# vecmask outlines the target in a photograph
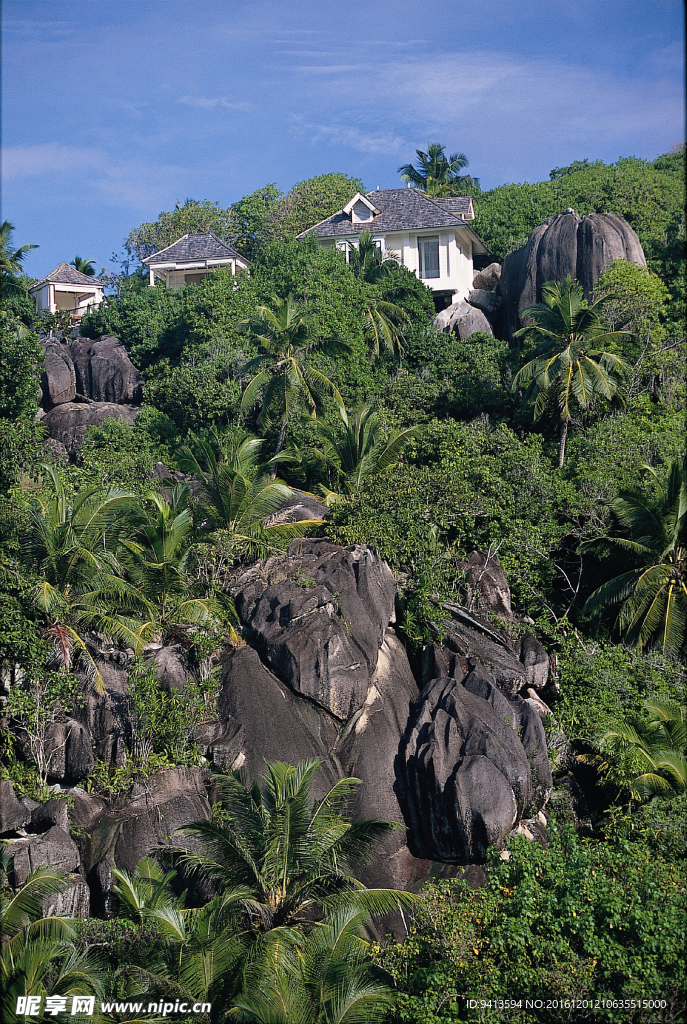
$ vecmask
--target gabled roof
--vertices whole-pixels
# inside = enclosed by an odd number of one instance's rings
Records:
[[[34,291],[46,283],[77,285],[81,286],[86,285],[104,288],[105,284],[100,279],[83,274],[70,265],[63,261],[51,272],[45,277],[29,288],[29,292]]]
[[[470,197],[452,197],[448,199],[431,199],[416,189],[402,188],[368,192],[365,198],[381,212],[371,221],[354,223],[343,209],[298,235],[299,239],[312,232],[319,237],[332,237],[349,235],[366,230],[382,234],[399,231],[459,226],[466,226],[465,217],[472,214],[472,201]]]
[[[350,216],[355,206],[358,202],[362,202],[374,215],[378,215],[381,211],[375,207],[368,197],[359,192],[357,192],[343,208],[343,213],[344,213]]]
[[[240,253],[231,246],[222,241],[212,232],[186,234],[169,246],[143,259],[143,264],[154,264],[177,263],[232,259],[238,258],[248,262]]]

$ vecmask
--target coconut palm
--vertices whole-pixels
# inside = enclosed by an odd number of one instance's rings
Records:
[[[189,626],[219,624],[222,608],[214,598],[193,596],[193,549],[191,543],[193,524],[192,511],[189,504],[190,492],[186,484],[173,487],[169,503],[163,496],[151,491],[144,495],[149,507],[132,509],[130,513],[131,535],[120,539],[119,559],[133,588],[123,594],[123,608],[131,614],[144,620],[139,628],[139,637],[161,636],[164,642],[168,635]]]
[[[308,532],[320,520],[308,520],[295,523],[273,523],[269,522],[294,492],[280,481],[270,479],[270,468],[291,457],[283,452],[265,464],[260,460],[264,441],[245,433],[238,433],[234,437],[225,458],[219,459],[215,447],[210,441],[194,439],[197,451],[186,445],[178,453],[177,462],[184,471],[194,475],[200,484],[195,500],[203,515],[203,526],[209,533],[221,533],[224,546],[234,550],[236,554],[267,555],[283,547],[293,538]]]
[[[241,329],[248,333],[256,344],[260,354],[245,365],[240,372],[248,374],[258,370],[246,386],[241,403],[241,412],[244,416],[263,395],[258,421],[261,426],[267,423],[272,413],[276,412],[281,422],[275,453],[282,451],[288,424],[304,405],[314,419],[321,408],[325,397],[330,394],[339,405],[344,405],[340,394],[329,378],[308,363],[308,357],[318,350],[331,355],[348,353],[350,349],[346,343],[333,339],[318,338],[313,320],[290,293],[286,300],[274,298],[272,307],[259,306],[253,318],[242,322]]]
[[[248,1024],[290,1024],[293,1020],[303,1024],[358,1024],[363,1021],[369,1024],[383,1020],[394,993],[369,959],[369,944],[360,936],[367,916],[351,906],[328,916],[323,923],[304,938],[283,939],[278,943],[267,944],[261,956],[256,958],[245,971],[243,990],[234,1002],[231,1017]]]
[[[76,934],[72,921],[59,915],[45,914],[45,901],[65,890],[67,884],[61,873],[47,866],[38,868],[30,874],[23,886],[15,891],[9,883],[10,856],[5,849],[0,854],[0,985],[4,998],[3,1020],[13,1024],[27,1018],[16,1013],[18,996],[38,996],[55,995],[89,994],[102,995],[102,978],[98,964],[92,953],[79,951],[74,944]],[[51,1020],[41,1013],[37,1019]]]
[[[357,278],[369,284],[377,284],[400,264],[398,254],[388,252],[384,255],[380,247],[373,239],[370,230],[363,230],[359,236],[357,246],[349,242],[349,267]]]
[[[651,698],[644,701],[642,706],[645,714],[634,726],[626,722],[618,722],[599,737],[597,743],[601,752],[616,755],[630,755],[633,764],[641,766],[642,771],[625,784],[632,799],[642,802],[653,798],[669,796],[687,792],[687,710],[661,698]]]
[[[638,492],[623,492],[609,504],[615,525],[606,536],[581,545],[581,550],[596,549],[603,555],[615,550],[639,564],[599,587],[587,600],[583,611],[593,613],[609,605],[622,605],[616,624],[628,643],[637,643],[641,648],[655,642],[666,652],[677,654],[684,650],[687,639],[687,460],[672,462],[665,485],[651,466],[642,467],[651,475],[658,497]]]
[[[364,314],[364,332],[369,341],[372,353],[376,360],[380,359],[381,351],[385,350],[401,358],[403,354],[403,325],[410,322],[407,313],[400,306],[377,297],[367,297]],[[383,256],[380,248],[373,240],[370,231],[366,230],[360,234],[358,247],[349,242],[349,266],[356,277],[368,284],[379,284],[398,264],[398,258],[395,254]]]
[[[68,670],[75,659],[80,660],[101,691],[103,684],[91,652],[93,647],[88,633],[94,631],[136,647],[140,647],[140,625],[134,616],[113,611],[134,599],[131,589],[121,576],[121,567],[115,553],[126,530],[134,495],[114,488],[86,488],[70,499],[54,467],[43,467],[48,493],[34,496],[28,504],[26,528],[22,540],[22,556],[40,578],[31,593],[34,606],[44,619],[44,635],[51,643],[53,658]]]
[[[397,168],[402,180],[409,182],[412,186],[434,196],[455,195],[458,187],[462,185],[479,185],[479,180],[467,175],[462,176],[458,173],[468,166],[468,160],[464,153],[454,153],[446,158],[445,147],[437,143],[429,143],[427,153],[416,149],[417,162],[415,166],[410,163]]]
[[[410,439],[418,435],[420,428],[413,427],[392,435],[388,440],[384,437],[378,414],[372,407],[365,406],[350,416],[344,408],[338,411],[343,428],[325,423],[317,425],[318,433],[324,443],[322,450],[315,454],[336,474],[339,489],[347,495],[359,490],[365,480],[384,471],[397,462],[403,449]],[[328,497],[335,498],[334,492],[329,491]]]
[[[310,759],[295,766],[268,761],[262,785],[256,780],[248,787],[239,773],[214,776],[228,813],[228,821],[198,822],[179,831],[193,837],[202,852],[178,850],[184,865],[209,881],[220,892],[242,886],[251,891],[244,903],[246,914],[259,934],[278,928],[304,928],[325,911],[353,907],[367,913],[382,914],[414,906],[418,899],[409,893],[385,889],[366,889],[350,872],[351,861],[362,862],[371,857],[375,846],[397,827],[392,823],[374,819],[346,822],[340,812],[360,780],[345,778],[336,783],[319,802],[311,794],[312,779],[322,762]]]
[[[77,255],[70,264],[72,266],[79,272],[87,276],[91,277],[95,276],[96,271],[95,270],[94,261],[84,259]]]
[[[15,229],[11,222],[5,221],[0,224],[0,300],[12,294],[26,295],[26,287],[18,280],[23,272],[23,262],[26,255],[29,251],[38,247],[34,244],[26,244],[13,251],[12,244],[12,234]]]
[[[537,342],[529,360],[517,373],[513,382],[513,390],[524,387],[534,399],[534,420],[540,419],[554,395],[560,418],[560,432],[558,462],[559,468],[564,464],[566,443],[574,405],[586,410],[595,399],[611,400],[619,395],[620,385],[629,368],[622,358],[602,347],[610,342],[631,338],[628,331],[609,332],[600,316],[603,306],[612,296],[605,296],[590,306],[585,302],[582,286],[568,278],[564,283],[548,282],[542,286],[542,302],[526,308],[520,316],[532,322],[517,332],[516,337],[526,337]]]
[[[178,874],[174,871],[164,871],[154,859],[147,858],[139,862],[134,872],[113,868],[113,891],[117,898],[116,915],[139,926],[144,925],[155,928],[162,941],[157,959],[129,973],[148,989],[160,988],[169,992],[170,986],[178,986],[185,996],[195,1000],[213,1003],[213,1020],[220,1015],[240,986],[240,971],[250,945],[249,936],[242,929],[241,902],[251,896],[250,890],[239,888],[223,891],[201,908],[185,908],[186,893],[176,895],[171,884]]]

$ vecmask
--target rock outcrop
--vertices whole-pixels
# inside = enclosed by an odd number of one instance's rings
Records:
[[[476,289],[491,292],[497,291],[501,277],[502,269],[501,264],[494,262],[476,273],[473,279],[473,289]]]
[[[45,409],[73,401],[77,393],[75,369],[66,345],[49,339],[42,344],[45,363],[41,378],[42,403]]]
[[[141,402],[143,379],[140,373],[131,362],[124,344],[116,337],[105,335],[95,340],[79,337],[70,342],[68,348],[75,372],[77,393],[97,402],[124,404],[137,404]]]
[[[434,325],[437,329],[449,334],[456,333],[462,339],[469,337],[473,333],[482,332],[493,334],[491,324],[480,308],[476,308],[468,302],[462,300],[441,311],[434,319]]]
[[[588,298],[603,272],[615,259],[624,259],[642,266],[647,266],[644,253],[636,233],[622,217],[614,214],[594,214],[579,216],[575,210],[569,209],[563,213],[549,218],[533,230],[526,245],[508,255],[504,262],[499,287],[504,303],[504,316],[503,329],[508,340],[512,342],[516,331],[522,326],[521,314],[526,307],[541,301],[541,286],[548,281],[564,281],[568,275],[578,280]]]
[[[405,650],[393,629],[396,583],[390,568],[373,548],[363,545],[339,546],[323,540],[296,539],[285,554],[257,563],[237,580],[233,592],[245,639],[223,650],[216,717],[197,725],[194,737],[208,764],[223,770],[240,769],[248,782],[263,775],[266,761],[320,760],[313,793],[320,799],[343,776],[362,780],[348,811],[356,818],[384,818],[400,825],[360,876],[367,885],[411,887],[431,873],[455,874],[460,864],[479,874],[488,844],[502,845],[513,829],[545,842],[544,824],[536,817],[548,799],[552,781],[542,720],[549,712],[539,694],[548,682],[548,656],[530,633],[513,640],[505,630],[517,633],[507,581],[495,556],[473,551],[465,564],[471,610],[446,602],[436,607],[436,642],[426,646],[422,661],[424,687],[420,693]],[[17,799],[10,782],[0,783],[0,828],[9,838],[17,878],[23,879],[41,862],[80,872],[58,903],[81,915],[89,901],[95,912],[110,912],[114,866],[130,870],[161,846],[191,844],[177,829],[211,817],[212,778],[204,768],[173,768],[136,781],[127,793],[108,799],[73,786],[42,805]],[[136,728],[127,691],[132,652],[106,650],[97,660],[106,693],[88,692],[71,719],[57,725],[54,737],[56,778],[65,785],[86,777],[96,756],[113,770],[126,762]],[[167,689],[183,691],[194,665],[182,647],[150,645],[144,655]]]
[[[106,419],[118,419],[132,425],[140,412],[140,407],[122,405],[108,402],[86,403],[69,402],[55,406],[48,411],[43,419],[51,438],[61,443],[70,455],[75,455],[84,439],[88,427],[101,425]]]
[[[446,676],[431,680],[420,695],[406,729],[397,760],[397,793],[406,817],[411,851],[418,857],[457,863],[484,862],[488,845],[501,846],[518,821],[537,813],[546,802],[552,785],[546,752],[546,742],[541,718],[520,698],[508,699],[495,684],[493,676],[477,663],[462,680]]]
[[[83,440],[88,426],[101,424],[106,418],[118,418],[132,424],[139,410],[134,408],[142,399],[143,377],[130,361],[125,345],[116,337],[105,335],[98,339],[76,338],[66,342],[53,338],[45,339],[42,343],[45,362],[41,380],[41,417],[47,428],[49,436],[48,442],[53,457],[74,456]]]

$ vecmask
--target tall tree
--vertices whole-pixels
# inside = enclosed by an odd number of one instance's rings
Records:
[[[25,244],[14,251],[12,240],[12,235],[15,229],[9,221],[5,221],[0,224],[0,301],[12,295],[25,295],[27,289],[20,279],[23,272],[23,262],[28,252],[39,247],[35,244]]]
[[[513,381],[513,390],[525,387],[534,400],[534,420],[540,419],[554,395],[560,418],[559,468],[564,464],[567,437],[575,404],[584,411],[598,398],[610,400],[619,395],[621,382],[630,369],[622,358],[602,347],[610,342],[630,338],[629,331],[609,332],[600,314],[610,296],[599,299],[591,306],[587,305],[581,285],[568,277],[564,283],[548,282],[542,286],[542,302],[526,308],[521,315],[522,319],[532,321],[516,333],[516,337],[528,338],[536,343],[530,359],[518,372]]]
[[[621,605],[617,627],[628,642],[636,642],[641,648],[655,642],[666,652],[677,654],[684,650],[687,639],[687,461],[676,461],[671,465],[667,481],[663,484],[652,466],[643,467],[651,475],[658,497],[639,492],[623,492],[610,503],[614,526],[605,537],[585,542],[583,549],[597,549],[603,555],[615,551],[635,563],[634,567],[599,587],[587,600],[583,611],[593,613],[609,605]]]
[[[124,581],[115,552],[127,528],[127,518],[136,496],[117,489],[86,488],[72,498],[66,493],[62,480],[53,467],[43,467],[48,486],[47,493],[34,496],[28,506],[26,527],[22,541],[22,556],[41,578],[32,591],[33,604],[45,622],[45,637],[51,641],[55,660],[68,670],[76,658],[81,657],[85,667],[102,691],[103,683],[91,652],[93,632],[100,632],[111,638],[122,640],[137,649],[141,646],[140,621],[135,615],[122,614],[114,610],[128,604],[135,605],[140,602],[139,595]]]
[[[249,374],[258,371],[245,388],[241,404],[241,414],[246,415],[262,394],[262,402],[257,421],[262,427],[269,422],[270,415],[276,412],[281,420],[275,455],[281,452],[289,422],[306,407],[311,416],[315,418],[327,395],[332,396],[339,406],[343,407],[343,401],[336,387],[328,377],[308,363],[308,357],[319,350],[330,355],[349,353],[349,345],[338,340],[318,337],[313,320],[304,307],[298,305],[290,293],[286,300],[275,297],[271,308],[266,306],[258,307],[254,317],[241,323],[241,328],[252,337],[259,350],[259,355],[244,366],[240,373]],[[272,468],[272,477],[276,476],[276,469]]]
[[[338,424],[323,423],[317,425],[318,433],[324,443],[323,449],[318,454],[323,462],[333,471],[337,479],[337,485],[345,495],[358,491],[365,480],[384,471],[397,462],[403,449],[410,439],[418,435],[419,427],[410,428],[393,435],[387,440],[383,434],[378,414],[372,407],[365,406],[350,416],[344,408],[338,409],[343,432]],[[335,497],[332,491],[328,496]]]
[[[623,782],[632,799],[642,802],[657,797],[665,797],[687,792],[687,709],[660,698],[649,698],[644,701],[642,707],[644,714],[632,724],[624,721],[616,723],[602,733],[596,743],[603,754],[630,755],[631,764],[630,779]],[[631,768],[638,768],[640,773],[635,775]],[[609,777],[613,777],[612,767],[609,772]]]
[[[225,821],[199,822],[180,830],[195,838],[198,852],[178,850],[185,867],[197,872],[220,891],[241,886],[251,891],[244,912],[261,934],[276,928],[308,927],[325,909],[355,908],[375,915],[415,906],[418,898],[404,891],[366,888],[352,875],[350,864],[369,861],[376,845],[395,829],[394,823],[373,819],[347,822],[341,814],[359,779],[341,779],[317,802],[312,795],[312,780],[322,761],[309,759],[296,766],[268,761],[263,782],[247,786],[239,773],[215,776],[228,815]]]
[[[385,982],[385,974],[373,965],[369,956],[369,942],[360,935],[366,922],[366,915],[350,907],[327,917],[321,925],[305,938],[286,935],[278,942],[266,943],[261,953],[245,970],[243,990],[234,1001],[233,1016],[246,1024],[286,1024],[297,1021],[301,1024],[373,1024],[386,1018],[394,992]]]
[[[79,272],[87,276],[91,277],[95,276],[95,270],[94,261],[84,259],[77,255],[70,264],[72,266]]]
[[[416,150],[417,161],[415,166],[409,163],[397,168],[402,179],[431,196],[454,195],[462,185],[479,185],[479,180],[467,175],[461,176],[459,172],[468,166],[468,160],[464,153],[454,153],[447,157],[445,153],[445,147],[437,143],[429,143],[427,152]]]

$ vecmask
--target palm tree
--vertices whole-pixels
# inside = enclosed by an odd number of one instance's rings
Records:
[[[79,272],[86,276],[93,277],[96,273],[93,260],[86,260],[77,255],[70,264],[72,266]]]
[[[23,272],[23,262],[26,255],[29,251],[38,247],[34,244],[27,244],[14,251],[12,247],[11,235],[15,229],[11,222],[5,221],[0,224],[0,300],[11,294],[26,294],[26,288],[17,280]]]
[[[524,320],[528,318],[533,322],[517,332],[515,336],[531,338],[537,343],[529,361],[518,371],[513,382],[513,390],[525,386],[534,398],[534,420],[539,419],[547,407],[551,394],[555,394],[561,422],[558,461],[559,469],[564,465],[566,443],[574,404],[585,411],[596,397],[610,400],[619,396],[620,383],[629,368],[621,357],[602,348],[609,342],[632,337],[625,331],[608,332],[600,316],[602,305],[611,298],[607,295],[590,306],[585,302],[582,286],[568,278],[565,283],[549,282],[542,286],[542,302],[525,309],[521,315]]]
[[[45,620],[44,636],[51,642],[54,659],[68,670],[72,666],[74,650],[101,692],[104,684],[91,653],[90,630],[140,648],[139,622],[131,615],[114,613],[112,609],[134,599],[131,589],[123,579],[115,552],[124,534],[134,495],[114,488],[87,488],[70,500],[54,467],[43,466],[51,494],[34,496],[28,505],[26,527],[22,540],[22,556],[42,580],[32,589],[33,604]]]
[[[261,426],[268,422],[271,412],[275,409],[282,419],[275,454],[282,450],[289,422],[305,403],[313,419],[321,407],[325,396],[330,394],[341,407],[344,403],[334,384],[322,373],[307,363],[307,357],[319,350],[329,355],[349,353],[350,349],[345,342],[317,337],[312,319],[295,301],[290,293],[286,300],[274,298],[272,308],[260,305],[252,319],[242,322],[241,327],[257,344],[260,354],[241,369],[242,374],[258,371],[246,386],[241,403],[241,413],[245,416],[262,394],[262,403],[258,421]],[[272,478],[277,474],[273,468]]]
[[[652,798],[669,796],[687,792],[687,710],[661,698],[651,698],[644,701],[642,706],[646,715],[633,726],[625,722],[618,722],[600,736],[597,742],[600,751],[618,756],[630,755],[633,765],[639,764],[643,770],[626,784],[632,799],[642,802]]]
[[[239,773],[214,776],[223,795],[228,821],[198,822],[179,831],[194,838],[203,852],[177,850],[185,866],[208,880],[220,892],[242,886],[251,893],[244,901],[245,912],[258,934],[278,928],[303,929],[324,911],[352,907],[370,914],[384,914],[417,905],[417,898],[408,893],[383,889],[366,889],[350,872],[350,861],[363,862],[371,857],[375,845],[397,827],[392,823],[374,819],[346,822],[339,812],[360,780],[345,778],[336,783],[319,803],[311,795],[312,777],[323,762],[311,759],[294,766],[268,761],[262,786],[257,780],[248,787]]]
[[[301,536],[320,521],[307,520],[296,523],[271,524],[270,520],[293,494],[292,490],[281,482],[270,478],[268,469],[287,458],[287,454],[282,452],[264,466],[259,458],[264,441],[244,433],[235,435],[225,460],[219,459],[213,446],[209,441],[194,439],[201,455],[185,445],[178,453],[177,462],[182,470],[195,476],[201,483],[195,499],[203,515],[203,528],[212,533],[222,533],[222,538],[236,553],[263,556],[273,553],[297,536]]]
[[[144,497],[153,509],[131,509],[132,536],[121,538],[120,560],[133,587],[134,600],[130,589],[125,593],[125,610],[138,617],[148,616],[139,629],[139,637],[161,636],[164,640],[169,633],[188,626],[217,624],[221,617],[221,607],[214,598],[192,596],[193,586],[191,533],[193,528],[192,510],[189,505],[190,491],[186,485],[177,485],[172,491],[170,502],[156,492],[147,492]]]
[[[410,439],[417,436],[420,431],[418,427],[409,428],[393,435],[388,441],[384,438],[378,414],[372,407],[365,406],[350,416],[345,409],[339,409],[339,416],[344,427],[342,435],[340,428],[325,423],[317,426],[318,433],[324,442],[324,448],[315,454],[336,474],[341,490],[347,495],[359,490],[366,478],[380,473],[396,463],[403,449]],[[336,498],[334,492],[329,491],[328,498]]]
[[[76,933],[71,920],[57,915],[44,915],[44,905],[48,898],[64,891],[67,885],[62,874],[47,866],[37,868],[28,878],[24,886],[15,891],[9,884],[10,856],[5,849],[0,854],[0,985],[4,998],[3,1020],[15,1024],[27,1018],[17,1013],[18,996],[39,996],[53,995],[92,994],[102,997],[102,979],[99,966],[92,953],[80,951],[75,946]],[[51,1020],[41,1014],[39,1020]]]
[[[393,993],[369,958],[369,944],[360,936],[367,915],[351,906],[330,915],[304,939],[295,936],[267,945],[261,956],[255,958],[245,971],[243,989],[233,1005],[231,1016],[245,1024],[289,1024],[294,1021],[304,1024],[358,1024],[363,1021],[372,1024],[383,1019],[393,998]]]
[[[402,165],[398,170],[402,179],[431,196],[453,195],[459,185],[479,185],[479,180],[468,175],[462,176],[458,173],[468,166],[468,160],[464,153],[455,153],[446,158],[445,147],[437,143],[429,143],[427,153],[416,149],[417,161],[416,167],[411,164]]]
[[[397,355],[399,359],[403,356],[402,331],[402,324],[410,322],[407,313],[400,306],[377,297],[369,297],[366,301],[364,316],[364,332],[369,341],[374,358],[378,360],[383,349]],[[369,230],[365,230],[360,234],[358,247],[349,242],[349,266],[356,277],[368,284],[379,284],[398,264],[398,256],[394,254],[383,256],[380,247],[375,243]]]
[[[600,586],[586,601],[583,611],[593,613],[608,605],[622,604],[617,624],[628,642],[636,642],[641,648],[657,640],[663,651],[679,655],[687,642],[687,460],[676,460],[671,465],[666,484],[662,484],[655,470],[649,466],[643,467],[652,477],[658,492],[657,498],[637,492],[623,492],[609,504],[615,523],[614,532],[581,545],[581,550],[598,549],[604,555],[615,549],[641,564]]]

